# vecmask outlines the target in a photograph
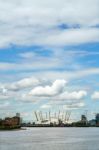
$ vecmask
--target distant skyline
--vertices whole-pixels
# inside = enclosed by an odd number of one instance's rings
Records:
[[[57,112],[60,110],[65,111],[71,111],[71,118],[75,120],[75,119],[79,119],[81,114],[88,110],[88,117],[93,118],[95,113],[99,111],[99,9],[99,0],[53,0],[55,1],[49,0],[27,0],[0,0],[0,118],[7,116],[11,116],[18,112],[20,113],[24,120],[33,120],[33,111],[38,110],[36,111],[42,110],[40,111],[46,112],[50,110],[52,113]]]

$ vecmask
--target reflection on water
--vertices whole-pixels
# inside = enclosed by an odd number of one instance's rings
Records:
[[[99,128],[27,128],[27,130],[11,131],[1,131],[0,134],[0,150],[99,150]]]

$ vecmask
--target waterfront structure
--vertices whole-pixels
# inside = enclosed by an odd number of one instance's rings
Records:
[[[18,117],[14,116],[16,117],[8,118],[10,117],[5,118],[5,120],[3,120],[2,124],[6,126],[12,126],[19,125],[19,121],[20,122]]]
[[[0,122],[0,126],[1,130],[3,127],[4,129],[9,128],[13,128],[20,127],[20,118],[21,117],[17,116],[17,113],[16,116],[12,117],[6,117],[5,119],[1,119]]]
[[[59,125],[60,126],[64,126],[65,124],[69,124],[70,117],[71,113],[70,111],[65,111],[67,112],[61,111],[59,110],[58,112],[54,112],[54,113],[50,111],[47,113],[48,112],[45,113],[44,111],[44,113],[41,111],[36,112],[38,111],[34,111],[35,118],[36,120],[35,124],[38,125],[43,125],[41,126],[45,125],[58,126]]]

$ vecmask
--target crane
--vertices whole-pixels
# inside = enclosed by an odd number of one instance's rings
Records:
[[[47,119],[47,111],[46,113],[46,121]]]
[[[60,118],[60,109],[58,115],[58,121]]]
[[[71,112],[68,112],[67,122],[68,122],[70,118]]]
[[[65,123],[67,120],[67,116],[68,112],[66,110],[65,117]]]
[[[42,122],[41,112],[39,112],[39,117]]]
[[[62,122],[64,119],[64,112],[63,110],[62,117]]]
[[[39,121],[36,111],[34,113],[37,121]]]
[[[51,122],[50,110],[49,113],[49,121]]]
[[[40,114],[42,123],[43,121],[43,116],[41,111]]]

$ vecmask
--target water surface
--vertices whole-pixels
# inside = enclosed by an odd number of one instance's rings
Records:
[[[99,128],[27,128],[27,130],[11,131],[1,131],[0,134],[0,150],[99,150]]]

